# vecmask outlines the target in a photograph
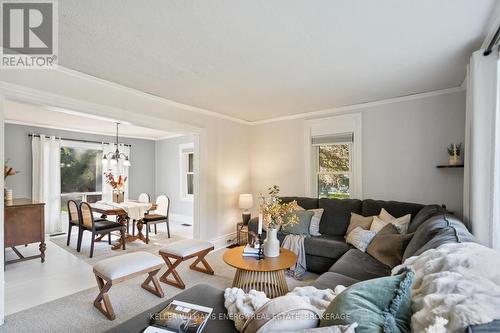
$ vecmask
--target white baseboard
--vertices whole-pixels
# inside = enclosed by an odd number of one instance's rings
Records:
[[[215,250],[216,250],[227,247],[229,245],[230,245],[233,240],[236,239],[236,232],[233,232],[228,234],[220,236],[209,241],[214,244]]]
[[[172,221],[178,222],[185,223],[193,224],[193,217],[191,216],[183,215],[181,214],[169,213],[169,219]]]

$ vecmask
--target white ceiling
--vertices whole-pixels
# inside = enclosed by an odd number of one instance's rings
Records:
[[[94,117],[89,115],[68,110],[48,107],[44,107],[21,103],[9,100],[4,100],[4,114],[6,122],[41,127],[51,128],[104,135],[114,136],[116,133],[116,120],[108,118],[98,117]],[[120,137],[128,137],[155,140],[177,136],[178,134],[142,127],[136,126],[122,122],[119,127],[119,131]]]
[[[495,0],[256,0],[249,1],[219,0],[204,1],[186,0],[151,0],[147,2],[131,0],[67,0],[59,2],[60,19],[59,32],[60,64],[69,68],[175,101],[210,110],[245,120],[254,121],[460,86],[464,79],[466,64],[472,51],[478,49],[486,34],[486,26],[495,5]]]

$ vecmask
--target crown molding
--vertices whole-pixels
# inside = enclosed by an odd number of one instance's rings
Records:
[[[461,92],[465,90],[465,87],[461,86],[457,87],[414,94],[392,98],[356,104],[333,108],[326,109],[280,117],[257,121],[250,123],[253,125],[257,125],[281,121],[311,118],[322,116],[332,115],[340,113],[350,113],[359,111],[363,109],[375,107],[383,105],[398,103],[403,102],[436,96]]]
[[[80,133],[112,137],[116,135],[115,133],[111,133],[79,129],[71,128],[73,127],[56,126],[41,124],[34,122],[11,120],[6,119],[3,121],[7,124],[27,126],[34,127],[42,128],[59,130]],[[162,140],[165,138],[170,138],[178,136],[183,136],[181,135],[174,134],[162,137],[157,138],[138,136],[128,135],[124,135],[120,134],[120,138],[141,139],[139,140],[155,141]]]
[[[149,93],[145,92],[110,81],[88,74],[67,68],[59,65],[55,70],[64,74],[101,84],[105,86],[142,97],[148,98],[166,105],[180,109],[218,118],[242,124],[250,124],[251,122],[234,117],[225,115],[221,113],[214,111],[193,106],[177,102]]]

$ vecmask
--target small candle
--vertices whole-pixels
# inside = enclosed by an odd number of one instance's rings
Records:
[[[259,235],[262,234],[263,221],[263,217],[262,213],[259,214],[258,227],[258,233]]]

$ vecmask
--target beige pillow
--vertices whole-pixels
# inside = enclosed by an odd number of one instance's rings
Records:
[[[320,222],[323,214],[324,210],[323,208],[320,208],[316,209],[311,209],[307,210],[310,211],[314,213],[313,217],[311,219],[309,229],[309,234],[313,236],[320,236],[319,229]],[[304,207],[298,206],[298,210],[303,211],[305,211]]]
[[[391,268],[395,267],[397,265],[401,264],[404,251],[413,236],[413,233],[409,234],[400,234],[399,231],[395,225],[391,223],[387,223],[385,227],[377,233],[368,246],[366,252],[379,261]]]
[[[383,208],[382,207],[381,213],[380,211],[379,217],[382,221],[389,222],[395,225],[398,229],[401,234],[406,234],[411,220],[411,214],[408,214],[401,217],[397,218],[394,217]]]
[[[283,331],[294,331],[303,329],[316,328],[319,324],[319,314],[315,308],[298,296],[292,295],[287,295],[272,299],[258,309],[251,318],[247,320],[241,331],[243,333],[263,333]]]
[[[370,231],[373,231],[378,232],[383,229],[386,225],[390,223],[391,222],[386,222],[380,219],[379,217],[375,216],[373,217],[373,221],[370,227]]]
[[[373,216],[365,217],[361,215],[355,213],[351,213],[350,223],[346,232],[346,235],[350,235],[348,234],[353,230],[358,227],[361,227],[362,229],[369,230],[373,220]]]
[[[358,226],[348,234],[346,239],[346,243],[351,244],[358,249],[366,253],[366,249],[370,243],[377,233],[378,232],[363,229],[363,228]]]

